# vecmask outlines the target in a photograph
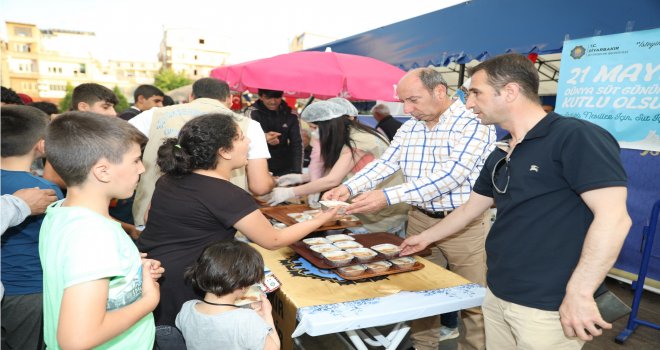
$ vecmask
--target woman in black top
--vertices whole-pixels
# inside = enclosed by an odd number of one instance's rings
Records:
[[[207,114],[191,120],[182,127],[178,137],[165,140],[158,152],[158,164],[165,175],[158,180],[152,200],[147,226],[137,242],[140,251],[148,253],[149,257],[160,261],[166,270],[161,281],[161,301],[155,312],[156,324],[173,326],[176,315],[184,302],[198,297],[191,286],[185,282],[183,276],[185,268],[192,264],[206,246],[216,241],[234,239],[234,235],[238,229],[252,241],[266,249],[278,249],[301,239],[333,217],[337,211],[322,213],[313,219],[279,230],[274,229],[260,210],[250,194],[229,182],[232,170],[246,165],[249,142],[230,116],[219,114]]]

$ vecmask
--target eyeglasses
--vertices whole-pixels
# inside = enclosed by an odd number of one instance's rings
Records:
[[[508,156],[503,156],[495,165],[492,172],[491,177],[493,187],[497,193],[501,194],[505,194],[508,188],[509,183],[510,179],[509,162],[510,160]],[[501,172],[501,167],[505,169]],[[502,186],[497,185],[504,185],[502,190]]]

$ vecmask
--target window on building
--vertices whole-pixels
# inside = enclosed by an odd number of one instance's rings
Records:
[[[31,28],[27,27],[23,27],[17,26],[15,27],[14,28],[14,35],[24,37],[32,37],[32,32]]]
[[[84,63],[80,63],[79,68],[80,73],[82,74],[86,74],[86,65]]]
[[[18,43],[15,46],[15,51],[18,52],[27,52],[27,53],[31,52],[30,44]]]
[[[197,71],[196,68],[193,72],[193,75],[197,76]]]
[[[202,38],[201,38],[198,40],[199,44],[205,44],[205,40]]]

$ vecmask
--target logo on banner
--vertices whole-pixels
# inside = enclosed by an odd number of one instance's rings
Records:
[[[583,46],[579,45],[578,45],[571,50],[570,56],[574,59],[579,59],[584,56],[585,52],[586,54],[586,50]]]

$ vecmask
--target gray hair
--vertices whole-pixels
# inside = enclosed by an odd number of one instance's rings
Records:
[[[431,68],[420,68],[415,70],[415,72],[419,72],[418,76],[424,86],[428,89],[431,94],[434,90],[438,85],[443,85],[447,90],[448,86],[441,73]]]
[[[376,104],[371,110],[371,112],[372,114],[377,113],[384,116],[390,115],[390,111],[388,107],[386,105],[382,104]]]

